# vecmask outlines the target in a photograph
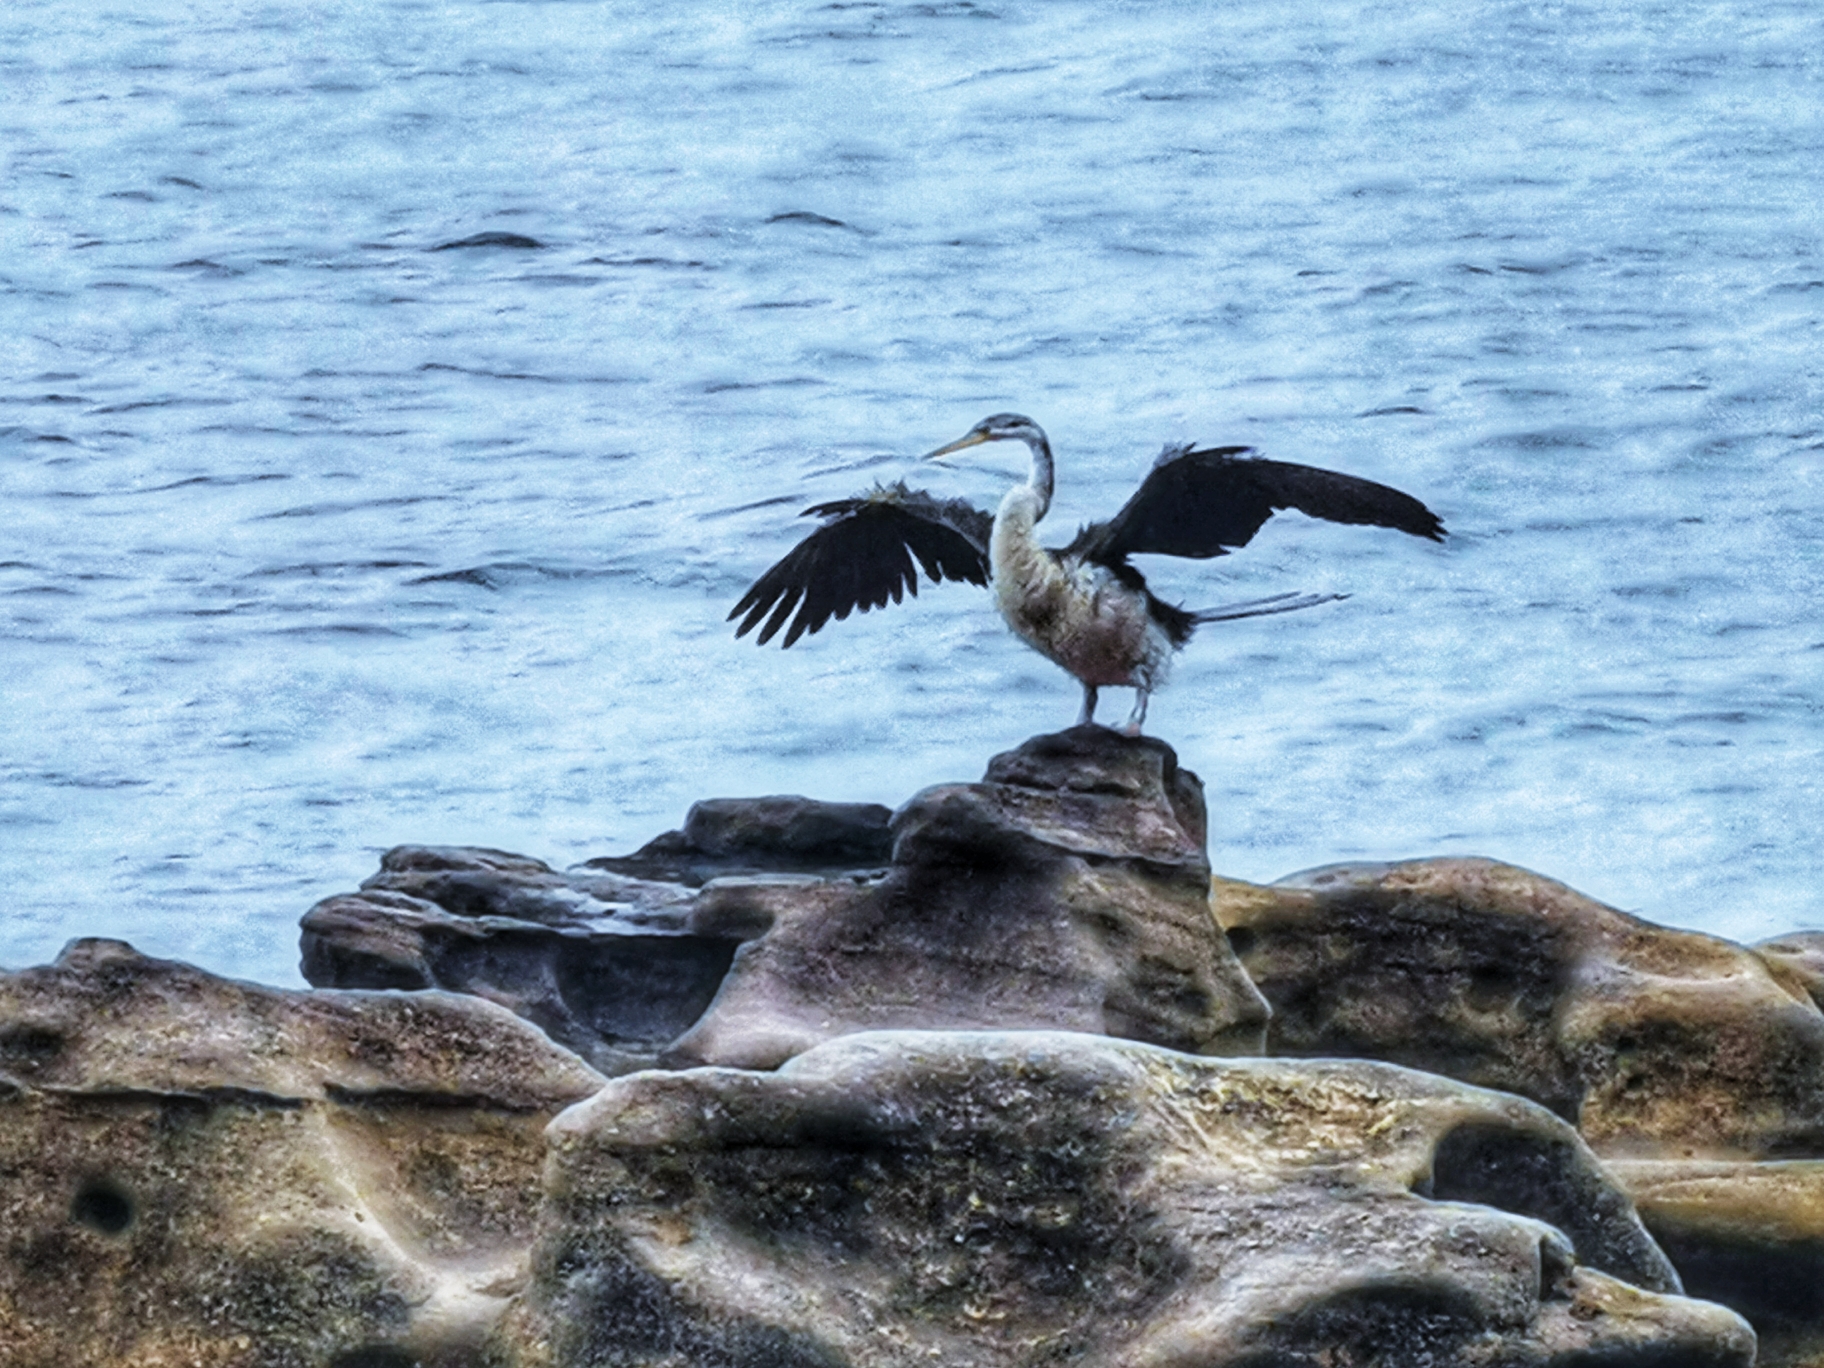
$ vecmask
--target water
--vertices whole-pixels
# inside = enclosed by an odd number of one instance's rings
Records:
[[[42,962],[72,935],[106,934],[238,976],[297,983],[295,920],[315,898],[354,886],[397,841],[486,843],[565,863],[642,844],[699,797],[786,791],[897,803],[926,783],[977,777],[989,754],[1074,720],[1077,687],[1006,634],[978,589],[948,585],[780,652],[733,641],[723,613],[800,532],[797,509],[902,474],[992,504],[1023,453],[999,446],[968,468],[911,470],[910,459],[1003,408],[1044,423],[1061,461],[1056,534],[1119,506],[1164,440],[1255,443],[1275,457],[1349,469],[1424,497],[1454,533],[1445,546],[1283,515],[1232,559],[1147,567],[1193,606],[1295,589],[1353,594],[1323,610],[1204,629],[1148,721],[1208,783],[1217,868],[1256,880],[1335,860],[1477,853],[1522,863],[1654,919],[1750,939],[1819,920],[1824,413],[1824,14],[1809,0],[1652,4],[1287,5],[490,3],[101,5],[12,0],[0,17],[0,837],[0,964]],[[429,250],[481,233],[519,233],[545,247]]]

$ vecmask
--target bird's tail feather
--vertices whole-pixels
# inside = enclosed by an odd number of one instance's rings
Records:
[[[1193,612],[1192,616],[1198,624],[1295,611],[1348,598],[1348,594],[1332,593],[1306,593],[1288,592],[1260,599],[1241,602]]]

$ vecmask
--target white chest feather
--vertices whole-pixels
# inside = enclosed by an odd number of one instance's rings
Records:
[[[1122,584],[1105,568],[1092,564],[1062,563],[1039,545],[1034,532],[1033,503],[1017,488],[1003,501],[994,525],[990,550],[997,607],[1015,634],[1086,684],[1155,688],[1161,681],[1172,650],[1169,641],[1147,614],[1144,596]]]

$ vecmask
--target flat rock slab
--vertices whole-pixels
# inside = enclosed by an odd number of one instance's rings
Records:
[[[882,877],[720,879],[705,886],[692,908],[690,927],[701,936],[745,939],[720,991],[702,1019],[664,1055],[672,1066],[723,1065],[768,1069],[824,1040],[854,1031],[893,1028],[1056,1028],[1095,1032],[1198,1052],[1256,1053],[1268,1011],[1210,915],[1202,786],[1164,743],[1089,726],[1034,739],[991,762],[984,782],[927,788],[894,814],[892,860]]]
[[[1574,1122],[1596,1151],[1612,1157],[1749,1159],[1824,1155],[1824,1017],[1793,970],[1724,939],[1652,925],[1525,870],[1486,859],[1436,859],[1397,864],[1330,866],[1264,886],[1219,880],[1212,903],[1245,967],[1274,1008],[1268,1047],[1274,1055],[1375,1057],[1527,1096]]]
[[[26,1368],[89,1364],[123,1368],[200,1364],[215,1368],[430,1368],[466,1364],[525,1277],[549,1118],[606,1080],[508,1011],[473,998],[434,993],[288,992],[219,978],[181,964],[146,958],[119,941],[77,941],[51,966],[0,975],[0,1363]]]
[[[1623,1161],[1608,1166],[1634,1200],[1645,1224],[1676,1264],[1691,1294],[1723,1303],[1747,1316],[1760,1338],[1760,1368],[1812,1368],[1824,1362],[1824,1160],[1735,1163],[1707,1161]]]
[[[513,1368],[624,1368],[708,1364],[817,1368],[980,1368],[1072,1362],[1142,1368],[1318,1368],[1333,1365],[1604,1365],[1610,1368],[1751,1364],[1755,1337],[1733,1312],[1677,1295],[1677,1279],[1619,1191],[1571,1128],[1531,1103],[1387,1065],[1345,1061],[1210,1060],[1131,1043],[1057,1032],[887,1032],[850,1035],[801,1054],[774,1074],[720,1068],[625,1076],[552,1123],[546,1221],[531,1285],[502,1323],[494,1353]]]
[[[766,797],[706,799],[692,804],[682,828],[659,836],[629,857],[599,857],[583,863],[582,869],[699,887],[712,879],[767,874],[801,874],[828,877],[886,866],[891,852],[890,809],[880,804],[825,802],[791,794]]]

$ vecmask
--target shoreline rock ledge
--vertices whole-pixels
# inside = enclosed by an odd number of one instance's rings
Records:
[[[527,1244],[540,1201],[545,1125],[565,1107],[596,1092],[607,1080],[516,1016],[476,998],[439,993],[294,992],[228,980],[106,940],[79,940],[52,965],[0,975],[0,1363],[9,1368],[401,1368],[464,1365],[528,1277]]]
[[[1211,880],[1201,784],[1161,741],[1078,727],[993,758],[982,780],[927,788],[897,809],[796,798],[711,799],[642,850],[561,870],[507,851],[421,846],[393,849],[367,884],[308,910],[301,942],[309,992],[236,983],[108,941],[73,941],[55,965],[0,974],[0,1366],[143,1368],[1042,1368],[1746,1368],[1758,1360],[1782,1368],[1824,1365],[1824,1312],[1808,1299],[1819,1204],[1816,955],[1801,937],[1753,953],[1620,917],[1536,876],[1485,863],[1299,876],[1269,889]]]
[[[1392,1066],[1360,1061],[1215,1060],[1081,1033],[880,1032],[849,1035],[804,1052],[774,1074],[719,1068],[625,1076],[553,1122],[548,1204],[530,1289],[504,1321],[498,1349],[513,1368],[695,1364],[971,1368],[1066,1363],[1252,1368],[1334,1365],[1749,1365],[1755,1336],[1733,1312],[1677,1295],[1677,1276],[1573,1130],[1532,1103]]]
[[[628,857],[596,859],[562,874],[526,857],[475,849],[397,847],[360,891],[319,902],[303,919],[303,972],[313,985],[338,988],[434,987],[481,994],[526,1016],[609,1075],[657,1064],[771,1068],[820,1041],[856,1030],[903,1028],[1053,1028],[1094,1032],[1200,1053],[1259,1053],[1270,1012],[1210,914],[1203,786],[1165,743],[1088,726],[1036,738],[992,760],[982,782],[933,786],[898,809],[791,798],[721,799],[695,805],[684,826]]]

